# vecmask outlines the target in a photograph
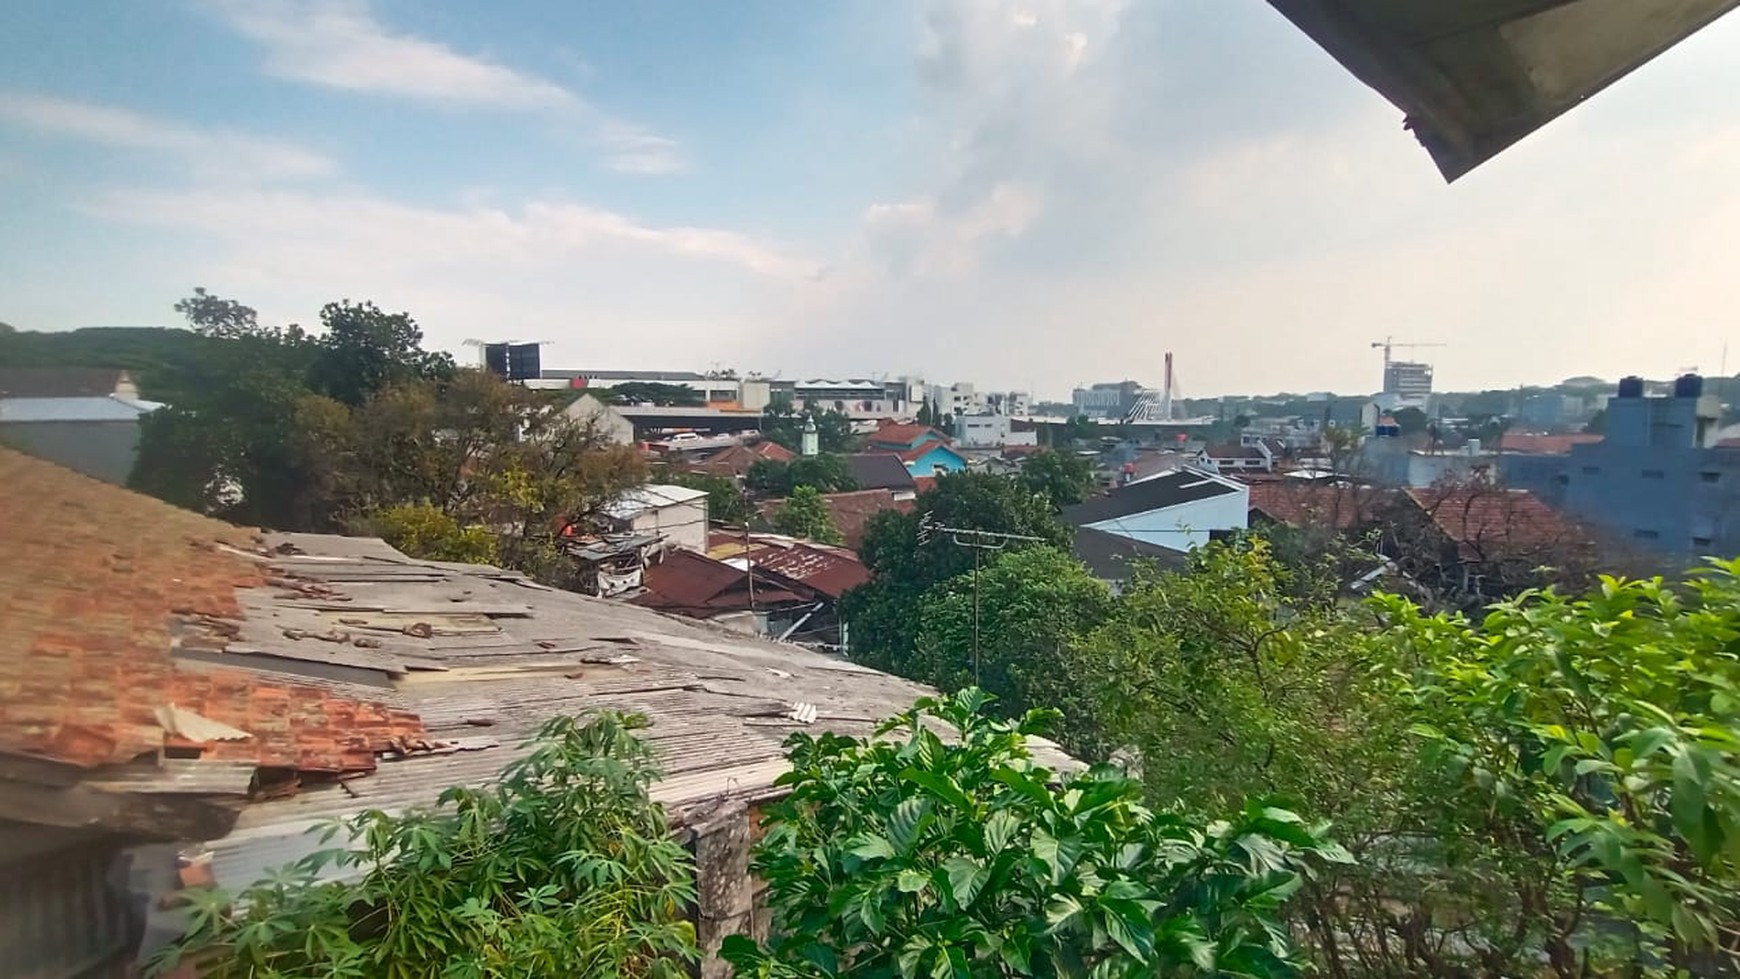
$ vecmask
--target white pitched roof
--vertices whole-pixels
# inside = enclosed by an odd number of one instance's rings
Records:
[[[629,491],[605,509],[606,514],[619,519],[626,519],[647,511],[687,503],[708,496],[705,491],[669,484],[648,484]]]

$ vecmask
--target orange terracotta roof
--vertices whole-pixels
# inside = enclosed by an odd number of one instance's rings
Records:
[[[916,485],[918,494],[922,494],[935,488],[938,477],[934,476],[914,476],[914,481]]]
[[[1557,512],[1526,490],[1486,487],[1464,488],[1445,488],[1407,489],[1406,494],[1461,551],[1465,557],[1473,559],[1499,557],[1502,553],[1549,547],[1590,545],[1589,537]]]
[[[1600,443],[1605,436],[1589,433],[1561,434],[1554,435],[1507,432],[1502,436],[1500,447],[1502,451],[1530,454],[1568,454],[1574,445]]]
[[[1270,480],[1243,480],[1250,485],[1250,508],[1277,522],[1299,527],[1329,526],[1339,530],[1351,529],[1370,516],[1374,505],[1381,497],[1381,493],[1369,487],[1341,485],[1323,485],[1283,477]]]
[[[398,738],[422,739],[423,727],[414,715],[344,698],[313,684],[269,682],[250,672],[174,660],[175,644],[221,649],[242,616],[236,589],[267,586],[265,564],[243,553],[256,550],[256,532],[194,514],[9,450],[0,451],[0,613],[0,751],[86,767],[123,762],[170,748],[202,748],[201,757],[256,761],[259,765],[322,772],[369,771],[375,767],[374,752]],[[167,732],[160,711],[173,707],[240,730],[250,737],[194,745]]]
[[[868,442],[873,445],[897,447],[901,449],[911,448],[929,442],[949,442],[947,436],[930,426],[896,423],[883,425],[868,437]]]

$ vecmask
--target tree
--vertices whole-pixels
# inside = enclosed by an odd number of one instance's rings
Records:
[[[1413,407],[1404,407],[1395,411],[1393,415],[1402,435],[1407,436],[1423,433],[1427,430],[1430,421],[1423,410]]]
[[[753,511],[743,492],[731,477],[715,474],[671,470],[658,475],[658,481],[704,491],[708,494],[709,516],[712,521],[741,525],[752,519]]]
[[[1604,408],[1595,410],[1582,430],[1586,433],[1604,435],[1606,426],[1606,412]]]
[[[890,670],[911,655],[918,625],[913,612],[931,586],[972,569],[972,551],[953,544],[945,535],[932,535],[920,542],[920,523],[1015,534],[1037,538],[1039,542],[1068,549],[1072,531],[1056,519],[1048,500],[1011,478],[983,473],[961,472],[942,475],[933,489],[919,497],[915,512],[883,511],[869,521],[859,555],[874,576],[871,582],[845,595],[841,612],[849,623],[852,656],[863,663]],[[1012,550],[1028,545],[1015,541]]]
[[[794,409],[789,399],[781,398],[773,401],[764,409],[761,429],[763,436],[793,452],[801,452],[803,429],[807,420],[813,419],[817,425],[818,447],[822,453],[844,453],[854,451],[858,441],[849,416],[833,409],[821,410],[810,406],[801,412]]]
[[[1070,418],[1061,428],[1060,434],[1066,446],[1072,446],[1078,442],[1097,439],[1100,433],[1100,426],[1091,418],[1085,415],[1077,415]]]
[[[372,515],[366,523],[368,529],[395,548],[412,557],[433,560],[491,565],[500,561],[496,537],[483,527],[463,527],[449,514],[428,503],[392,505]]]
[[[314,341],[319,350],[309,368],[308,383],[313,390],[351,406],[359,405],[374,393],[392,383],[418,379],[444,380],[452,376],[456,368],[448,354],[422,351],[422,332],[408,313],[387,314],[370,302],[352,303],[348,300],[325,305],[320,314],[326,332]]]
[[[920,700],[914,710],[879,727],[876,740],[797,734],[788,742],[793,771],[782,779],[791,794],[768,807],[767,834],[756,849],[755,871],[767,882],[774,940],[766,950],[742,935],[727,939],[722,952],[742,977],[1011,976],[1278,976],[1295,974],[1293,953],[1275,914],[1312,868],[1346,856],[1288,810],[1253,804],[1229,820],[1210,823],[1156,813],[1141,804],[1138,784],[1106,767],[1064,777],[1033,763],[1026,740],[1043,732],[1049,715],[1034,711],[1014,723],[987,721],[980,712],[989,697],[971,689],[949,698]],[[928,714],[955,730],[957,742],[944,741],[923,722]]]
[[[183,962],[207,979],[430,976],[517,977],[682,977],[699,955],[686,910],[696,897],[692,861],[647,791],[659,774],[651,750],[632,733],[647,724],[639,714],[553,718],[540,730],[528,755],[512,764],[487,789],[448,788],[435,809],[399,813],[369,811],[326,833],[347,832],[349,846],[315,853],[233,899],[220,891],[183,890],[193,907],[189,929],[154,966],[164,972]],[[327,869],[334,866],[354,872],[334,879]]]
[[[844,544],[844,538],[833,521],[826,502],[814,487],[799,485],[773,515],[771,524],[779,533],[829,544]]]
[[[1035,492],[1044,496],[1056,510],[1082,502],[1092,493],[1096,486],[1092,465],[1084,458],[1072,452],[1045,450],[1028,455],[1021,465],[1021,479]]]
[[[650,382],[630,382],[607,388],[588,389],[608,402],[631,405],[642,404],[695,407],[704,406],[705,402],[702,392],[687,385]]]
[[[937,420],[930,401],[928,399],[922,402],[915,419],[916,424],[927,427],[934,426]]]
[[[1062,711],[1056,734],[1067,749],[1081,759],[1104,760],[1114,748],[1098,722],[1097,666],[1077,654],[1080,638],[1103,623],[1114,605],[1110,589],[1070,555],[1051,547],[1036,547],[999,554],[988,561],[975,584],[971,572],[951,578],[927,590],[916,612],[919,626],[911,657],[896,666],[897,671],[949,692],[977,685],[996,697],[993,707],[1002,715],[1017,718],[1032,708],[1047,707]]]
[[[821,493],[847,492],[858,488],[844,457],[836,454],[824,453],[813,457],[800,456],[788,462],[769,459],[757,460],[745,474],[745,485],[755,495],[765,498],[789,497],[798,487],[810,487]]]

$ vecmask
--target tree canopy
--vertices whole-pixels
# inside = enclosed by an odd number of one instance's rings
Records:
[[[773,514],[772,525],[779,533],[829,544],[843,544],[845,539],[834,523],[826,502],[815,488],[810,486],[798,486]]]

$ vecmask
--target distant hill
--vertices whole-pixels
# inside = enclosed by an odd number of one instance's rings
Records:
[[[0,331],[0,362],[13,367],[89,367],[126,369],[132,373],[144,398],[174,402],[178,377],[184,376],[212,342],[186,329],[161,327],[94,327],[58,332]]]

